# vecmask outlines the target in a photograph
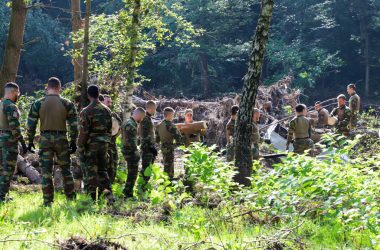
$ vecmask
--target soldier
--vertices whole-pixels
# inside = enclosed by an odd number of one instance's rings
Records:
[[[346,101],[346,96],[342,94],[337,97],[338,107],[334,108],[332,112],[331,111],[331,116],[333,116],[337,117],[338,122],[336,126],[336,132],[344,135],[347,136],[349,135],[350,129],[349,127],[351,118],[351,110],[345,105]]]
[[[185,146],[189,146],[191,143],[196,142],[200,142],[202,137],[205,135],[206,130],[203,130],[198,133],[190,134],[184,134],[183,137],[185,145]],[[185,123],[188,124],[193,123],[193,110],[191,109],[186,109],[185,112]]]
[[[157,143],[161,142],[161,149],[163,157],[164,170],[168,175],[171,180],[173,179],[174,175],[174,150],[176,145],[183,144],[183,140],[181,135],[179,131],[173,123],[174,115],[174,111],[171,107],[164,108],[164,120],[157,126],[156,141]]]
[[[125,198],[133,197],[133,191],[135,183],[138,173],[138,165],[140,158],[140,154],[138,148],[138,144],[137,140],[138,134],[138,125],[144,118],[146,113],[143,108],[136,108],[133,112],[132,116],[128,121],[123,124],[122,129],[123,153],[125,160],[127,161],[128,173],[127,179],[125,184],[124,193]]]
[[[357,93],[356,92],[356,85],[354,84],[349,84],[347,87],[347,91],[350,96],[349,103],[349,107],[351,111],[350,128],[354,128],[356,126],[358,118],[358,115],[360,110],[361,100]]]
[[[111,140],[112,122],[111,112],[108,107],[107,107],[99,101],[99,87],[92,85],[88,87],[87,92],[90,103],[87,107],[84,108],[80,114],[80,131],[78,141],[79,146],[85,155],[85,168],[87,187],[87,191],[95,202],[97,195],[97,188],[99,192],[104,194],[108,204],[113,204],[114,198],[112,193],[111,186],[107,171],[107,158],[108,146]]]
[[[315,125],[316,128],[325,128],[326,125],[328,125],[328,121],[329,115],[328,111],[324,108],[322,106],[320,101],[317,101],[315,104],[315,110],[318,112],[318,116],[317,121]]]
[[[310,139],[311,135],[311,124],[310,120],[305,117],[307,113],[307,107],[303,104],[298,104],[296,107],[296,116],[290,121],[287,141],[286,148],[288,151],[290,143],[293,143],[294,151],[295,153],[302,154],[307,150],[311,149],[312,151],[314,148],[314,142]]]
[[[47,89],[46,88],[47,95],[33,103],[30,109],[28,120],[28,137],[29,143],[28,148],[31,152],[34,147],[34,139],[38,122],[40,119],[40,133],[41,135],[39,145],[39,159],[42,170],[42,186],[44,205],[49,207],[54,199],[54,186],[52,181],[54,164],[53,158],[55,157],[58,165],[62,171],[65,195],[69,199],[75,199],[74,182],[70,168],[71,162],[69,156],[77,150],[76,141],[78,134],[78,127],[77,112],[73,103],[66,99],[60,97],[61,87],[61,83],[58,78],[53,77],[48,80]],[[70,144],[68,143],[67,132],[67,124],[68,122],[70,134]]]
[[[111,186],[115,180],[118,164],[118,154],[116,142],[117,138],[120,134],[121,129],[116,135],[112,135],[111,137],[111,141],[108,148],[107,159],[107,170]],[[101,95],[100,94],[99,99],[105,106],[107,106],[110,110],[112,106],[112,100],[110,96],[108,95]],[[112,122],[117,122],[120,127],[121,127],[122,120],[121,119],[117,113],[111,111]]]
[[[254,160],[258,160],[259,158],[259,144],[261,140],[258,123],[260,119],[260,110],[256,108],[255,107],[252,120],[252,133],[251,137],[252,151],[252,159]]]
[[[3,100],[0,104],[0,178],[0,203],[5,201],[5,198],[9,191],[12,178],[16,167],[18,152],[18,143],[20,142],[22,146],[22,153],[24,154],[28,151],[21,133],[19,120],[20,114],[18,109],[15,104],[17,101],[20,94],[18,84],[10,82],[6,84],[4,88],[4,96]]]
[[[227,157],[227,161],[229,161],[229,162],[234,160],[234,142],[233,137],[234,139],[235,125],[239,108],[237,105],[233,105],[231,109],[231,117],[226,126],[227,146],[227,152],[226,150]]]
[[[142,167],[141,171],[141,175],[144,180],[146,185],[148,181],[149,183],[150,176],[145,176],[144,173],[147,168],[152,164],[153,164],[157,155],[157,150],[155,147],[155,130],[152,118],[156,113],[156,103],[153,101],[148,101],[146,104],[146,115],[140,124],[140,131],[141,153]]]

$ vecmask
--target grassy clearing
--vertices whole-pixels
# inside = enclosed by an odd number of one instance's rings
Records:
[[[15,200],[0,206],[0,249],[51,249],[59,246],[59,242],[68,239],[72,236],[80,236],[94,243],[103,240],[119,243],[129,249],[206,249],[212,247],[219,249],[258,249],[270,247],[275,247],[276,239],[283,238],[282,247],[300,249],[340,249],[370,246],[369,239],[365,233],[352,234],[349,239],[344,239],[343,229],[337,225],[326,225],[308,220],[297,220],[288,223],[268,224],[261,223],[250,216],[238,216],[230,211],[236,210],[222,205],[216,209],[203,208],[192,206],[188,206],[171,211],[167,217],[163,216],[157,208],[146,203],[133,201],[124,202],[118,201],[117,210],[108,211],[104,203],[93,204],[84,196],[80,196],[76,202],[67,202],[62,194],[58,196],[52,208],[41,207],[42,201],[40,193],[34,191],[30,193],[18,194],[14,192],[10,193]],[[119,215],[109,215],[115,211],[119,211]],[[357,242],[361,238],[362,243]]]

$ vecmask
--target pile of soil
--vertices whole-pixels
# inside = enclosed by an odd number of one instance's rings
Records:
[[[68,239],[64,240],[58,240],[58,244],[60,245],[61,249],[63,249],[68,250],[66,249],[79,250],[83,249],[90,250],[127,250],[127,248],[117,243],[104,240],[97,240],[92,242],[82,237],[78,236],[72,236]]]

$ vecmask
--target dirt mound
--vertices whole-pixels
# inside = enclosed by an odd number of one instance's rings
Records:
[[[58,244],[59,244],[62,250],[64,249],[67,250],[67,249],[78,250],[84,249],[89,250],[127,250],[127,248],[117,243],[104,240],[89,241],[86,239],[82,237],[78,236],[73,236],[66,240],[58,240]]]

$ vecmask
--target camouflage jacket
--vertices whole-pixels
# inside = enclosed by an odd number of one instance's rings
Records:
[[[140,131],[139,129],[140,135],[139,133],[140,138],[141,148],[143,151],[150,151],[153,146],[154,148],[155,140],[155,130],[154,125],[152,120],[152,116],[148,113],[147,114],[141,122],[139,126],[140,126]]]
[[[1,112],[3,113],[2,116],[4,120],[5,121],[1,122],[6,124],[2,124],[3,128],[0,128],[2,130],[6,130],[11,132],[12,139],[8,138],[9,142],[15,143],[19,142],[23,144],[25,143],[24,139],[21,132],[19,118],[20,120],[20,113],[15,103],[8,99],[6,99],[2,101],[0,105],[2,108]]]
[[[112,128],[112,121],[111,112],[107,106],[98,101],[93,101],[85,108],[84,108],[80,114],[80,129],[78,141],[78,145],[82,147],[87,145],[90,142],[106,142],[110,143]]]
[[[335,107],[331,113],[331,116],[336,116],[338,120],[337,129],[340,131],[348,131],[351,118],[351,110],[346,105],[342,105],[342,106],[336,108]]]
[[[171,121],[163,120],[158,126],[157,130],[156,131],[156,142],[159,143],[159,142],[169,144],[174,144],[174,140],[177,145],[180,145],[184,143],[181,134],[175,125]]]
[[[77,111],[74,104],[68,100],[59,96],[58,95],[59,100],[63,105],[66,109],[66,114],[64,114],[69,128],[71,141],[75,141],[78,136],[78,122]],[[31,107],[29,112],[27,124],[27,129],[28,139],[31,144],[34,139],[38,122],[40,118],[40,111],[41,107],[47,96],[46,96],[34,102]]]
[[[360,111],[360,98],[357,94],[356,92],[352,95],[351,96],[349,100],[349,106],[350,110],[354,113],[356,113]]]
[[[131,154],[132,154],[138,151],[138,138],[137,140],[138,135],[137,130],[138,132],[138,124],[132,117],[126,121],[122,126],[122,135],[123,149],[124,153]]]
[[[295,117],[290,121],[289,126],[287,142],[289,143],[293,141],[293,139],[299,139],[310,138],[311,136],[311,123],[309,119],[302,115],[300,115]]]

